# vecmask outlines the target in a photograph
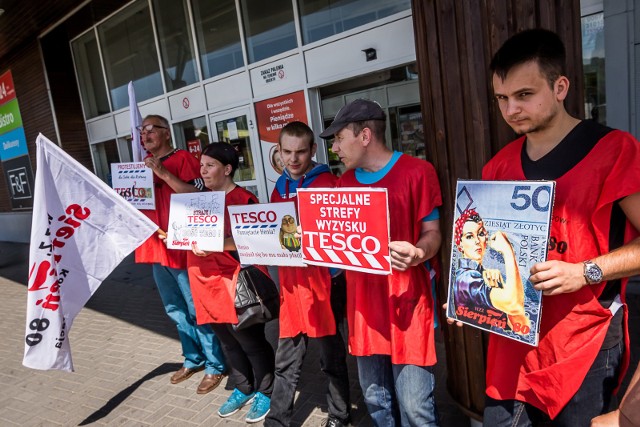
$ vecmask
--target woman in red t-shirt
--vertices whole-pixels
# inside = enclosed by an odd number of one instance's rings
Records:
[[[218,415],[222,417],[230,416],[244,406],[253,402],[245,421],[250,422],[260,422],[269,411],[274,375],[274,350],[265,338],[265,324],[257,324],[237,331],[231,326],[238,322],[235,309],[235,292],[240,263],[232,253],[236,248],[232,236],[228,210],[225,209],[224,252],[210,252],[202,251],[194,244],[188,256],[188,270],[198,324],[209,323],[217,336],[224,350],[229,368],[229,381],[235,388],[228,400],[218,409]],[[234,147],[225,143],[213,143],[205,148],[201,157],[201,175],[208,190],[225,192],[225,206],[258,203],[256,196],[233,182],[233,175],[239,164],[239,156]],[[262,267],[263,271],[268,274],[266,268]]]

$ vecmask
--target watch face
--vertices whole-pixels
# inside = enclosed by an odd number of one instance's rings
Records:
[[[601,281],[602,279],[602,272],[598,266],[592,263],[588,263],[585,270],[585,275],[590,283],[597,283]]]

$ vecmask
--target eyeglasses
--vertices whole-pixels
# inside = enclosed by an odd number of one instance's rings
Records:
[[[168,129],[167,127],[153,124],[145,124],[147,125],[137,126],[138,131],[141,133],[145,132],[147,133],[152,133],[154,128]]]

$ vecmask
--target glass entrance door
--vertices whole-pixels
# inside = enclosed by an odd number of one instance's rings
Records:
[[[252,112],[247,106],[242,108],[219,114],[210,115],[212,142],[232,144],[239,153],[239,166],[234,175],[235,183],[254,193],[263,203],[268,200],[260,152],[259,142],[256,131],[255,122]]]

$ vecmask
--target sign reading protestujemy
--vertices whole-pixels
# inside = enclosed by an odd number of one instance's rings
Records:
[[[135,207],[139,209],[147,209],[151,210],[155,209],[154,185],[153,180],[153,171],[149,168],[145,166],[144,162],[137,162],[133,163],[111,163],[112,184],[112,188],[121,196]]]
[[[290,266],[307,267],[302,260],[300,239],[296,235],[297,223],[296,219],[295,206],[293,202],[278,203],[228,206],[233,235],[241,264],[248,264]]]
[[[338,189],[298,189],[298,203],[302,236],[302,245],[304,261],[309,264],[340,268],[376,274],[386,275],[391,273],[389,245],[388,195],[386,189],[376,188],[340,188]]]
[[[215,191],[213,192],[183,193],[171,195],[169,222],[167,233],[167,248],[175,249],[191,250],[192,243],[196,243],[201,250],[222,252],[224,244],[224,225],[225,191]]]

